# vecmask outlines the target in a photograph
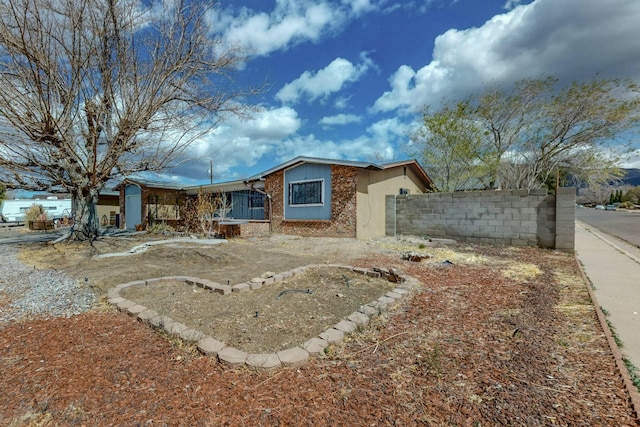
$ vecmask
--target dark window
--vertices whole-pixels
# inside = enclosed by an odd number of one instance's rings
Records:
[[[289,185],[289,205],[319,205],[323,204],[323,195],[322,191],[323,184],[323,180],[318,180],[312,181],[291,182]]]
[[[256,192],[252,192],[249,196],[249,207],[252,208],[264,208],[264,195],[260,193]]]

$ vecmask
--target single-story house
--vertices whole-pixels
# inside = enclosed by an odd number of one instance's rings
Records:
[[[137,229],[146,229],[156,222],[161,221],[173,226],[178,225],[180,218],[180,207],[186,198],[186,194],[183,185],[137,178],[124,180],[113,189],[119,191],[119,228],[132,230]]]
[[[336,160],[300,156],[247,179],[215,184],[178,188],[174,186],[165,188],[175,193],[176,204],[180,194],[195,197],[199,192],[225,194],[229,208],[226,218],[237,220],[241,235],[265,234],[271,232],[309,236],[349,237],[363,239],[385,235],[385,196],[427,193],[435,190],[434,184],[416,160],[409,160],[378,165],[370,162]],[[118,186],[120,190],[121,226],[131,228],[131,216],[137,224],[149,224],[145,220],[150,214],[148,198],[163,187],[160,183],[154,183],[155,187],[139,181],[126,180]],[[127,210],[135,211],[127,219]]]

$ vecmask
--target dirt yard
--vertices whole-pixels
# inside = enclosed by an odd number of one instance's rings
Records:
[[[234,293],[224,296],[204,289],[178,282],[148,286],[129,287],[122,296],[216,339],[228,345],[250,353],[272,353],[298,346],[321,333],[347,317],[362,305],[372,302],[398,285],[381,278],[374,278],[342,269],[320,267],[250,292]]]
[[[373,319],[369,326],[302,367],[263,371],[228,368],[198,353],[192,345],[168,337],[103,304],[88,313],[70,318],[32,319],[0,325],[0,424],[13,426],[144,425],[276,426],[280,425],[483,426],[507,425],[526,426],[638,426],[636,419],[573,256],[547,250],[450,244],[440,245],[414,239],[365,242],[342,239],[312,239],[278,236],[269,239],[235,240],[216,246],[176,245],[151,247],[147,252],[127,257],[95,259],[94,255],[127,250],[148,238],[105,239],[87,247],[69,244],[22,247],[21,259],[40,268],[63,269],[102,293],[119,283],[152,277],[186,275],[238,284],[269,271],[280,272],[308,264],[338,263],[366,267],[393,267],[420,280],[424,286],[406,299],[396,310]],[[401,260],[401,254],[411,250],[431,253],[432,257],[419,263]],[[265,298],[263,308],[257,300],[253,312],[266,310],[272,298]],[[345,284],[343,277],[334,277],[330,286]]]

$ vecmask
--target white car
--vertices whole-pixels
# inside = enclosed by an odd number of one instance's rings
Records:
[[[595,208],[597,210],[605,210],[605,207],[602,205],[596,205]]]

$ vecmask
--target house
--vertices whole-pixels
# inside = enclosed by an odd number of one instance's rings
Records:
[[[336,160],[300,156],[247,179],[199,186],[164,188],[172,191],[177,202],[180,196],[194,197],[200,192],[224,195],[228,209],[225,216],[228,224],[234,224],[243,236],[265,234],[270,232],[308,236],[348,237],[366,239],[385,235],[385,196],[427,193],[435,190],[434,184],[417,161],[409,160],[379,165],[371,162]],[[118,186],[121,194],[121,223],[130,229],[132,223],[148,225],[155,211],[149,208],[151,197],[162,189],[162,185],[126,180]]]
[[[416,160],[410,160],[379,165],[369,162],[349,161],[304,157],[297,157],[249,179],[249,183],[262,181],[270,202],[266,206],[266,218],[270,220],[272,232],[309,236],[354,237],[364,239],[385,235],[385,195],[417,194],[434,191],[434,184]]]
[[[132,230],[137,229],[145,229],[157,222],[162,221],[175,227],[180,219],[180,207],[184,202],[186,196],[183,185],[137,178],[135,179],[125,179],[113,189],[119,191],[119,215],[118,220],[120,228]]]

